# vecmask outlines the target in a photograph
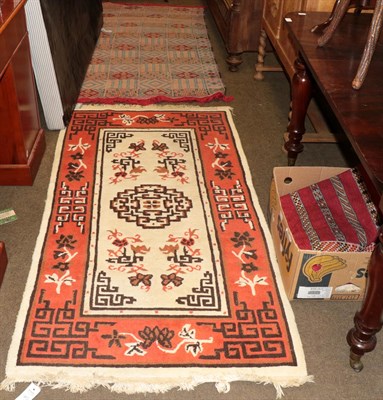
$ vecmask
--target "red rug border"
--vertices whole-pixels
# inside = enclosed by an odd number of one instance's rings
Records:
[[[176,98],[172,98],[165,96],[156,96],[151,98],[145,99],[131,98],[127,97],[93,98],[81,97],[77,99],[77,103],[84,104],[123,104],[150,105],[164,102],[169,103],[196,102],[197,103],[207,103],[216,100],[221,100],[225,102],[230,102],[234,100],[234,96],[227,96],[221,92],[215,94],[201,98],[187,97]]]
[[[209,7],[205,6],[193,5],[188,6],[184,5],[172,5],[168,3],[166,4],[160,4],[146,3],[140,4],[142,3],[127,3],[119,1],[118,2],[110,1],[102,1],[102,3],[119,4],[127,6],[148,6],[152,7],[153,6],[164,7],[183,8],[199,8],[206,9]]]

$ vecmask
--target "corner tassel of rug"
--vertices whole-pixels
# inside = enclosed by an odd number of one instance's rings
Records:
[[[226,382],[217,382],[215,385],[218,392],[221,393],[228,393],[230,390],[230,383]]]
[[[16,391],[15,390],[16,386],[15,381],[8,378],[5,378],[0,384],[0,390],[4,390],[10,392]]]
[[[283,398],[284,394],[283,388],[297,387],[300,386],[305,383],[314,383],[314,376],[312,375],[308,375],[308,376],[302,379],[292,379],[292,380],[288,382],[280,383],[266,381],[264,382],[265,384],[270,383],[272,383],[275,388],[276,392],[276,398],[277,400]]]
[[[276,390],[277,394],[276,395],[276,399],[281,399],[284,395],[284,393],[281,385],[277,384],[274,384],[274,386]]]

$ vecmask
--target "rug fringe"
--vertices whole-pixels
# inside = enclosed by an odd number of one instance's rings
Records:
[[[230,383],[226,382],[218,382],[215,384],[216,390],[217,388],[218,393],[227,393],[229,392],[231,387],[230,388]]]
[[[2,390],[6,391],[11,392],[15,391],[17,381],[7,378],[5,378],[0,384],[0,390]]]
[[[119,111],[119,110],[127,112],[132,111],[143,111],[147,110],[152,111],[154,110],[163,112],[168,111],[170,112],[175,111],[180,111],[186,110],[199,112],[202,111],[223,111],[235,115],[233,107],[225,105],[212,107],[207,107],[203,105],[198,105],[180,104],[176,105],[172,104],[161,104],[154,107],[150,105],[141,105],[135,104],[127,105],[122,103],[118,103],[107,105],[103,105],[95,103],[77,103],[74,110],[87,111],[108,110]]]
[[[138,6],[143,7],[141,6],[150,7],[157,7],[186,8],[195,8],[206,9],[207,7],[208,6],[200,5],[175,5],[163,4],[143,3],[138,3],[140,2],[134,3],[127,3],[122,1],[120,2],[115,2],[117,1],[112,2],[108,1],[104,1],[103,3],[109,3],[107,4],[113,5],[117,4],[127,6],[127,7]]]
[[[171,98],[166,96],[158,96],[150,98],[145,99],[141,99],[126,97],[100,98],[79,97],[77,102],[81,104],[99,104],[103,105],[112,104],[123,104],[152,105],[160,103],[179,103],[190,102],[201,103],[205,104],[214,101],[219,101],[230,102],[234,100],[234,96],[227,96],[220,92],[202,98],[194,97]]]
[[[301,378],[291,379],[283,384],[275,383],[272,384],[274,385],[276,392],[276,399],[280,399],[284,396],[284,392],[283,389],[294,387],[298,387],[306,383],[314,383],[314,377],[313,375],[309,375],[303,378]],[[266,384],[268,383],[270,382],[266,382]]]
[[[142,393],[162,394],[174,389],[185,391],[191,391],[201,384],[210,382],[198,381],[180,384],[178,383],[169,383],[149,384],[144,382],[140,383],[107,383],[103,382],[98,379],[94,381],[85,383],[81,379],[81,382],[55,381],[41,379],[33,381],[37,386],[64,390],[73,393],[84,393],[90,390],[102,387],[116,393],[132,395]],[[314,383],[313,376],[307,376],[303,377],[299,377],[286,380],[286,378],[264,378],[260,377],[251,382],[258,384],[272,384],[276,391],[276,399],[281,399],[284,395],[283,389],[300,386],[306,383]],[[6,378],[0,384],[0,390],[11,392],[15,391],[17,383],[30,383],[31,381]],[[231,387],[230,383],[236,381],[236,379],[232,380],[218,382],[214,383],[218,393],[223,394],[229,393]]]

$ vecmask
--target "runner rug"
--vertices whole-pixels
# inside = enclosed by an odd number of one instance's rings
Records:
[[[98,42],[79,95],[78,103],[125,103],[146,105],[161,102],[186,102],[193,101],[203,103],[215,100],[231,101],[232,99],[224,95],[225,90],[213,54],[204,19],[205,7],[193,7],[158,5],[127,5],[115,3],[103,3],[104,28],[100,35]]]
[[[241,145],[233,123],[230,108],[203,108],[141,107],[100,109],[85,106],[75,111],[66,132],[60,135],[42,224],[8,359],[3,389],[12,389],[17,382],[34,381],[79,392],[102,384],[117,392],[162,392],[172,388],[190,389],[201,383],[214,382],[220,391],[227,391],[231,381],[248,381],[274,384],[280,394],[283,387],[296,386],[308,381],[303,351],[292,311],[283,290],[267,226],[259,206]]]

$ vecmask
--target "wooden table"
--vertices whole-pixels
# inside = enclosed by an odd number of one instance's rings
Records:
[[[373,192],[377,195],[375,199],[380,211],[383,212],[383,64],[383,42],[379,42],[363,86],[360,90],[353,90],[352,83],[362,56],[372,15],[346,15],[331,40],[323,48],[317,45],[318,36],[310,31],[312,27],[326,20],[328,13],[313,13],[303,14],[293,13],[286,15],[285,23],[294,45],[298,51],[299,55],[295,63],[296,72],[292,81],[292,108],[290,123],[288,128],[289,138],[285,145],[288,155],[288,164],[294,165],[298,155],[304,149],[301,141],[305,131],[304,123],[308,105],[316,90],[324,97],[341,128],[353,147],[372,184]],[[381,226],[378,243],[371,257],[368,272],[369,276],[366,295],[361,308],[354,317],[355,326],[348,333],[347,338],[350,348],[350,364],[356,371],[360,371],[363,366],[360,360],[364,353],[374,350],[376,343],[375,335],[382,327],[383,303],[383,231]]]

